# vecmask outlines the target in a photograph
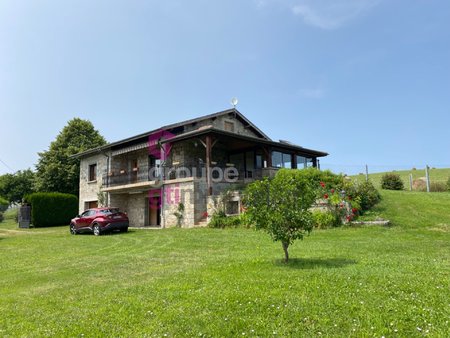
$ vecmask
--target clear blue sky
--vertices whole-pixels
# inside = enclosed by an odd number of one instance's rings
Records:
[[[162,1],[126,0],[63,0],[32,1],[0,0],[0,174],[35,166],[38,152],[46,149],[70,118],[77,117],[89,119],[108,141],[115,141],[170,123],[230,108],[230,99],[235,96],[239,99],[238,109],[273,139],[286,139],[303,146],[329,152],[330,156],[322,160],[322,165],[338,171],[361,171],[367,162],[373,170],[388,167],[401,169],[413,166],[450,166],[450,2],[446,0],[205,0],[166,0]]]

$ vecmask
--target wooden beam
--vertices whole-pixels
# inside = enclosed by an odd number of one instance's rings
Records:
[[[272,162],[271,149],[268,147],[263,147],[263,150],[266,156],[267,166],[268,168],[272,167]]]
[[[211,163],[211,157],[212,143],[211,136],[207,134],[206,139],[206,167],[207,191],[207,195],[210,196],[212,195],[212,190]]]

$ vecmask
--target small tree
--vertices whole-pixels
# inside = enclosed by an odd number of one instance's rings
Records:
[[[248,186],[245,192],[245,205],[250,219],[255,225],[257,229],[264,229],[271,236],[274,241],[281,241],[286,263],[289,259],[288,247],[297,239],[303,239],[304,235],[310,232],[313,227],[313,218],[312,214],[309,210],[315,200],[316,195],[316,191],[307,176],[300,170],[281,169],[277,173],[274,179],[270,179],[266,178],[260,181],[256,181]]]
[[[5,174],[0,176],[0,196],[3,196],[8,202],[13,203],[20,203],[24,196],[34,192],[33,187],[35,175],[30,169],[19,171],[13,174]]]
[[[98,204],[101,207],[106,207],[108,203],[107,199],[107,195],[106,192],[98,192],[97,196]]]
[[[391,190],[402,190],[404,189],[404,185],[402,180],[398,174],[391,173],[387,173],[382,176],[381,181],[381,185],[382,189]]]
[[[184,212],[185,208],[184,204],[181,201],[178,205],[177,210],[173,213],[177,220],[177,227],[181,227],[184,216]]]

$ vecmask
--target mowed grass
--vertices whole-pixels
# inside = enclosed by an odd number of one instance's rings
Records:
[[[432,194],[401,192],[383,192],[384,200],[374,212],[393,220],[394,227],[377,227],[343,228],[315,231],[303,241],[296,242],[290,249],[292,260],[288,265],[281,262],[283,254],[279,243],[273,243],[265,233],[247,229],[232,229],[228,230],[198,229],[133,230],[128,233],[96,237],[89,235],[70,236],[67,227],[21,230],[10,220],[0,224],[0,336],[51,336],[92,337],[103,336],[140,337],[265,336],[412,337],[449,337],[449,322],[450,194]]]
[[[399,175],[403,182],[406,190],[409,190],[410,183],[409,182],[409,177],[411,173],[414,180],[427,177],[424,169],[416,169],[418,170],[413,170],[393,171],[389,173],[394,173]],[[429,171],[430,178],[430,182],[437,182],[445,184],[450,177],[450,168],[430,168]],[[382,172],[383,173],[373,173],[368,175],[371,181],[377,188],[381,188],[381,177],[386,173]],[[366,178],[365,175],[360,174],[352,177],[360,181],[365,181]]]

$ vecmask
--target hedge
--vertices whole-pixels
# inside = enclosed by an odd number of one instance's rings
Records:
[[[9,205],[9,202],[7,200],[0,196],[0,212],[2,212],[6,211]]]
[[[70,223],[70,220],[78,214],[78,199],[75,195],[52,192],[50,193],[33,193],[25,197],[26,202],[30,203],[32,208],[31,213],[31,223],[36,227],[42,227],[60,225],[65,225]]]

